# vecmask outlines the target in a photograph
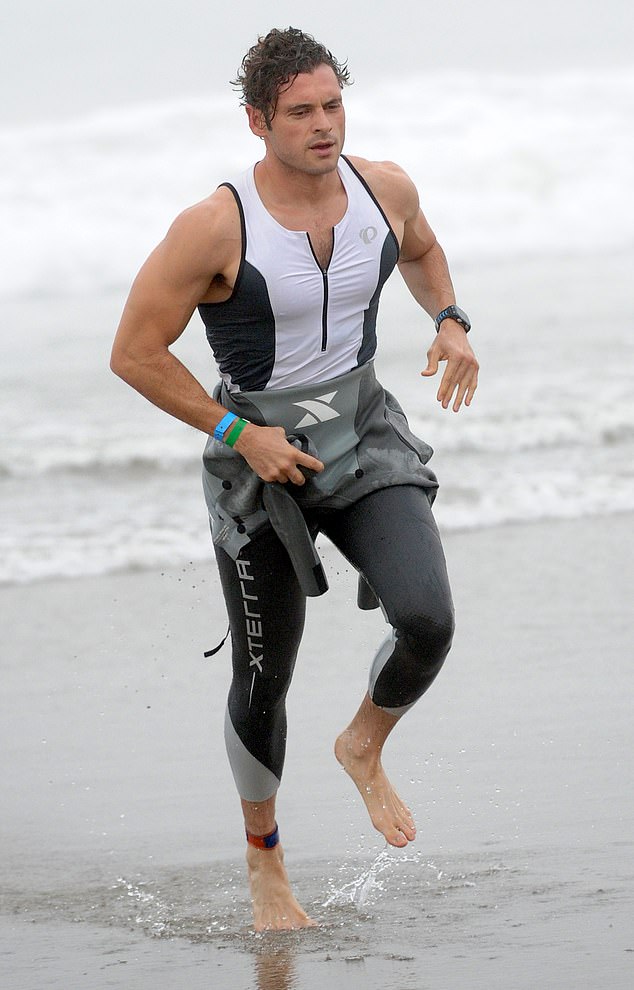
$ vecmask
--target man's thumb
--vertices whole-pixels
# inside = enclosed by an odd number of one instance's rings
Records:
[[[422,376],[433,376],[438,370],[438,359],[434,356],[428,356],[428,361],[427,366],[421,373]]]

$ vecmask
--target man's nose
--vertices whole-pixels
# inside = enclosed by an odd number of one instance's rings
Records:
[[[327,130],[331,130],[331,123],[327,114],[323,108],[319,108],[315,113],[313,121],[313,129],[317,131]]]

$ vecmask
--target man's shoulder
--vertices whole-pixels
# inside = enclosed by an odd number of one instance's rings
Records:
[[[223,187],[199,202],[183,210],[174,220],[157,250],[167,265],[189,274],[193,272],[208,275],[210,280],[219,274],[229,270],[239,257],[241,249],[241,228],[238,208],[231,191]]]
[[[401,166],[391,161],[373,161],[355,156],[346,155],[347,159],[355,170],[359,173],[381,205],[390,207],[405,215],[409,214],[414,206],[418,204],[418,196],[413,182]]]
[[[231,236],[239,227],[239,212],[235,198],[230,189],[225,186],[220,186],[212,193],[202,200],[186,208],[177,216],[172,225],[172,231],[177,235],[190,236]]]
[[[396,178],[406,175],[402,167],[392,161],[376,161],[363,158],[359,156],[346,154],[345,158],[363,177],[372,176],[390,178]]]

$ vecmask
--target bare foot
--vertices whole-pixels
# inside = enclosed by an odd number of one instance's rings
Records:
[[[356,785],[364,801],[374,827],[383,834],[388,843],[397,847],[403,847],[415,838],[416,830],[412,814],[393,788],[384,771],[380,761],[380,754],[370,745],[370,739],[360,740],[357,734],[349,726],[337,739],[335,745],[335,756]]]
[[[312,926],[316,924],[301,907],[292,894],[283,860],[282,848],[279,844],[273,849],[261,850],[251,845],[247,845],[247,863],[256,932],[276,930],[294,930]]]

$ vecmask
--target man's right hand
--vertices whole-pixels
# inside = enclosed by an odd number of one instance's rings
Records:
[[[324,468],[324,464],[316,458],[300,450],[289,442],[282,427],[265,427],[249,423],[243,430],[234,447],[245,459],[258,476],[265,482],[290,482],[296,485],[304,485],[306,478],[300,467],[319,474]]]

